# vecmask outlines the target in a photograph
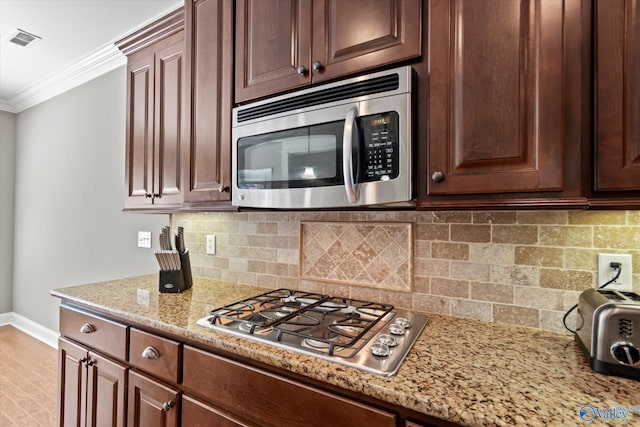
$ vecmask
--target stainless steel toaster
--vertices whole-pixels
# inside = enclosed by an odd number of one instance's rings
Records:
[[[603,289],[590,289],[585,291],[580,295],[578,305],[578,315],[576,331],[576,340],[589,358],[591,367],[596,371],[606,374],[619,375],[640,378],[640,295],[634,292],[618,291]]]

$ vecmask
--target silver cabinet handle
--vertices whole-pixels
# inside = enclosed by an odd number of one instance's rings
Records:
[[[312,69],[317,72],[322,70],[324,68],[321,62],[319,61],[314,61],[312,65]]]
[[[445,177],[444,173],[441,171],[437,171],[432,174],[431,179],[435,182],[439,183],[443,181],[444,181]]]
[[[350,108],[346,115],[343,136],[343,169],[344,183],[347,196],[350,203],[354,203],[357,202],[357,195],[353,177],[352,154],[352,145],[353,129],[355,125],[355,120],[358,113],[357,107],[354,106]]]
[[[80,331],[81,333],[86,334],[92,333],[96,331],[96,327],[89,323],[86,323],[81,326]]]
[[[308,72],[307,68],[305,66],[301,65],[297,68],[298,75],[305,76]]]
[[[160,359],[160,354],[154,347],[148,346],[142,352],[142,358],[150,360],[156,359]]]
[[[173,408],[175,404],[174,403],[173,401],[170,401],[163,403],[162,407],[165,412],[167,412],[172,408]]]

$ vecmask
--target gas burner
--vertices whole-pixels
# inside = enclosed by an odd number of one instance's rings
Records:
[[[252,323],[244,322],[240,322],[238,326],[238,330],[248,333],[253,334],[269,334],[273,329],[269,326],[263,326]]]
[[[310,338],[307,338],[302,341],[302,346],[325,352],[331,352],[332,354],[339,353],[346,348],[335,344],[339,344],[339,340],[335,339],[336,343],[330,343],[325,340],[318,340]]]

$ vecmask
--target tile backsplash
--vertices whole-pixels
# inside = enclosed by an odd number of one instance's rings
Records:
[[[630,253],[633,259],[634,286],[637,291],[640,277],[640,211],[453,211],[431,212],[398,211],[334,212],[254,212],[187,213],[171,215],[172,227],[184,226],[194,275],[269,288],[284,287],[317,291],[333,295],[391,303],[400,307],[562,332],[562,315],[575,303],[581,291],[597,284],[597,253]],[[205,255],[206,234],[216,234],[217,255]]]

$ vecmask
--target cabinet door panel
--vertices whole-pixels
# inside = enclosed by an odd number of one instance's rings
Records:
[[[311,81],[311,73],[299,74],[297,68],[303,65],[307,70],[311,70],[311,0],[241,0],[236,3],[236,68],[235,95],[236,103],[304,85]]]
[[[640,190],[640,110],[640,34],[640,1],[636,0],[596,1],[596,4],[596,165],[595,190]]]
[[[304,425],[310,427],[319,427],[341,425],[348,419],[351,427],[362,426],[395,427],[397,423],[395,414],[347,399],[304,384],[292,381],[185,345],[184,350],[183,381],[184,391],[196,394],[213,403],[218,407],[240,414],[244,418],[262,426],[283,426]]]
[[[95,353],[89,352],[89,363],[87,380],[87,426],[109,427],[125,426],[126,402],[126,382],[127,368],[123,365],[105,358]]]
[[[239,419],[239,418],[219,409],[213,407],[184,395],[182,397],[182,415],[181,419],[182,425],[192,427],[206,427],[210,426],[223,427],[245,427],[254,426],[254,424],[249,423]]]
[[[183,36],[182,32],[168,38],[166,43],[174,43],[158,51],[155,56],[155,83],[156,87],[155,110],[156,117],[155,136],[155,160],[157,165],[154,185],[156,192],[160,194],[162,198],[154,200],[154,204],[180,204],[182,200],[181,191],[181,160],[180,155],[183,103],[184,82],[183,57]]]
[[[185,134],[183,153],[184,181],[184,201],[189,202],[202,202],[230,200],[231,172],[231,120],[233,77],[233,0],[190,0],[185,3],[186,37],[186,56],[190,69],[187,77],[187,96],[192,102],[186,107]]]
[[[314,0],[313,25],[313,61],[319,60],[324,66],[321,71],[312,73],[314,82],[325,80],[375,67],[416,57],[421,56],[421,0],[416,0]]]
[[[145,196],[153,192],[153,123],[154,115],[153,111],[154,105],[154,69],[155,65],[153,52],[147,50],[131,56],[128,60],[127,70],[128,88],[127,93],[129,94],[127,110],[126,163],[125,177],[127,188],[127,198],[125,205],[129,207],[143,205],[148,205],[149,201]]]
[[[491,0],[429,0],[429,7],[429,130],[428,195],[562,190],[564,185],[563,79],[563,2],[532,0],[513,1]],[[436,172],[444,173],[444,180],[437,182],[429,178]]]
[[[76,427],[81,425],[81,420],[85,420],[85,401],[86,383],[85,379],[86,373],[86,369],[84,362],[87,357],[87,353],[86,349],[61,337],[58,342],[58,384],[57,411],[57,425],[67,427]]]
[[[130,370],[129,376],[128,393],[128,425],[138,427],[156,427],[179,426],[179,393],[172,389],[147,377]],[[172,402],[172,407],[164,407],[167,402]]]

